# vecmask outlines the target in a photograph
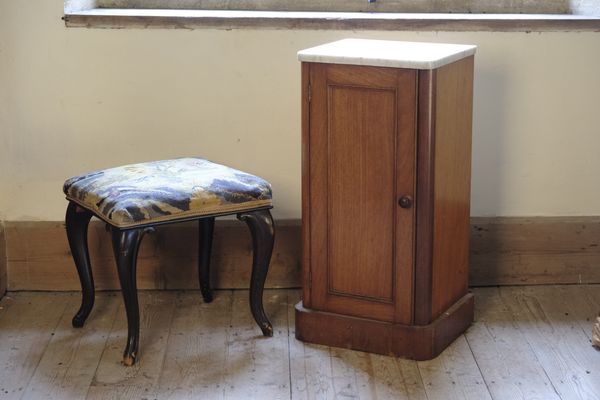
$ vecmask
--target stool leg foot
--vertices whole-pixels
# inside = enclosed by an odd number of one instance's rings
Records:
[[[95,294],[93,278],[89,256],[87,237],[88,226],[92,215],[89,211],[79,207],[76,203],[70,202],[67,208],[65,220],[67,235],[70,248],[78,273],[82,290],[82,302],[80,308],[72,320],[73,327],[82,327],[93,307]]]
[[[138,353],[139,343],[139,307],[137,294],[136,275],[136,263],[139,246],[142,238],[146,230],[142,228],[126,230],[120,230],[117,228],[113,228],[112,233],[112,241],[117,267],[119,279],[125,306],[128,326],[128,334],[127,343],[123,355],[123,362],[126,366],[130,366],[134,364]]]
[[[210,285],[210,261],[213,235],[215,218],[213,217],[199,219],[199,234],[200,238],[199,243],[199,282],[200,288],[203,298],[206,303],[212,302],[213,296]]]
[[[248,225],[252,236],[253,244],[253,262],[250,289],[250,304],[252,315],[262,331],[264,336],[273,336],[273,328],[271,323],[265,313],[263,306],[263,291],[272,252],[274,240],[274,226],[272,217],[268,209],[238,214],[237,217]]]

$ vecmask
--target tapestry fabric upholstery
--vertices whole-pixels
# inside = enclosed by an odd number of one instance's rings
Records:
[[[68,179],[64,184],[63,191],[68,199],[87,209],[113,226],[123,228],[159,222],[199,217],[204,215],[234,213],[273,205],[271,185],[262,178],[200,158],[180,158],[127,165],[88,173]]]

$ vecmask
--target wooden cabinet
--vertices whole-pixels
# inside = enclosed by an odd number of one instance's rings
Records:
[[[302,77],[303,301],[296,306],[296,337],[304,341],[419,359],[432,358],[468,327],[473,317],[473,298],[467,291],[473,63],[474,46],[448,45],[348,39],[300,52]]]

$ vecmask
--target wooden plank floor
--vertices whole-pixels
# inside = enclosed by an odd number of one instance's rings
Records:
[[[0,399],[368,399],[600,399],[600,352],[591,346],[592,323],[600,308],[600,285],[566,286],[531,286],[472,289],[476,297],[476,322],[435,360],[418,362],[298,342],[294,337],[294,305],[299,299],[299,290],[269,290],[265,292],[265,307],[275,326],[274,338],[262,338],[248,311],[247,291],[217,291],[214,303],[204,304],[198,291],[140,292],[140,305],[142,316],[140,363],[128,368],[119,364],[126,334],[124,310],[119,292],[98,293],[95,308],[83,330],[71,328],[70,321],[80,302],[78,293],[9,293],[0,303]]]

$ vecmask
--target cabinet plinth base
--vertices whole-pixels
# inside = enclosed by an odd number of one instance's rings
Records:
[[[417,360],[428,360],[436,357],[454,340],[467,329],[473,320],[474,314],[474,296],[469,293],[464,296],[429,325],[402,325],[326,312],[306,309],[300,301],[295,307],[296,323],[296,338],[306,342],[407,358]]]

